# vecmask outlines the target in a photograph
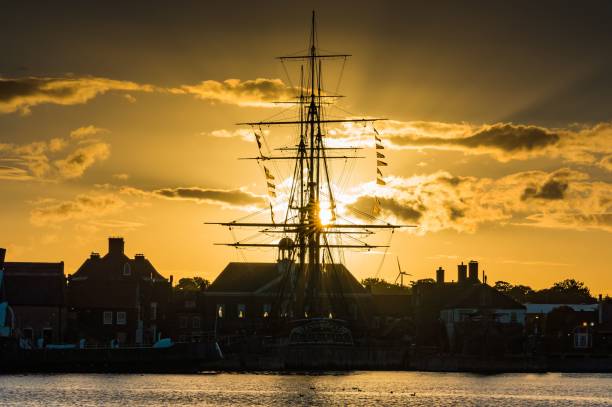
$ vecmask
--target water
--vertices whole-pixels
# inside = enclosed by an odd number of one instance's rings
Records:
[[[0,406],[134,406],[141,405],[162,406],[179,405],[183,406],[226,405],[345,405],[364,406],[368,405],[449,406],[612,406],[612,374],[505,374],[488,376],[456,373],[384,372],[355,372],[351,373],[303,374],[228,374],[169,375],[97,374],[16,375],[0,376]]]

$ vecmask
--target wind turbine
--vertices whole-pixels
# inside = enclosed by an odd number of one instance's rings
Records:
[[[399,272],[394,283],[397,284],[397,281],[400,280],[400,287],[403,287],[403,277],[406,276],[410,276],[412,275],[404,271],[402,271],[401,266],[399,261],[399,257],[397,257],[397,263]]]

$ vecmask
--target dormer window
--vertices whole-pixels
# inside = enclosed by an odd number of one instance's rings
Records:
[[[131,267],[129,263],[125,263],[124,266],[123,271],[123,275],[126,276],[131,276]]]

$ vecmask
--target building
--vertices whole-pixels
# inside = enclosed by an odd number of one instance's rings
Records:
[[[457,299],[448,302],[440,312],[440,318],[444,325],[450,351],[471,354],[477,354],[481,352],[501,354],[521,352],[526,310],[524,306],[508,296],[485,284],[473,284],[462,292]]]
[[[4,298],[10,308],[7,324],[11,326],[13,334],[28,341],[33,346],[42,346],[49,343],[59,343],[64,340],[66,327],[66,307],[65,303],[66,281],[64,274],[64,263],[14,262],[4,262],[4,277],[3,282]]]
[[[264,326],[266,319],[271,317],[274,311],[280,316],[295,317],[287,303],[279,304],[279,295],[287,267],[290,263],[284,260],[274,263],[230,263],[211,284],[206,293],[206,312],[207,328],[225,333],[239,333],[254,332]],[[321,281],[323,287],[335,287],[328,297],[326,315],[339,316],[340,314],[355,323],[360,323],[369,320],[371,308],[371,295],[342,264],[327,265]]]
[[[150,344],[167,333],[167,313],[171,292],[171,281],[163,277],[143,254],[136,254],[134,258],[127,257],[124,252],[124,239],[119,237],[110,237],[108,241],[108,253],[103,256],[93,252],[74,274],[68,277],[68,290],[69,322],[73,340],[84,339],[90,343],[108,344],[112,341],[122,344]]]
[[[174,289],[172,297],[168,324],[171,330],[170,335],[175,342],[199,342],[206,339],[211,330],[206,331],[205,316],[205,298],[204,291],[196,290],[180,290]]]
[[[482,283],[479,277],[479,262],[471,260],[468,264],[460,263],[457,268],[457,280],[449,282],[445,281],[445,270],[440,267],[436,271],[436,279],[418,281],[413,288],[413,302],[415,317],[416,345],[421,348],[429,348],[465,354],[493,354],[521,352],[523,348],[523,335],[525,320],[525,307],[511,298],[499,292],[486,284],[486,275],[482,272]]]

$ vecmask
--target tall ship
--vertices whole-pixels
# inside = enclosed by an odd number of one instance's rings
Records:
[[[376,155],[376,183],[378,187],[385,186],[382,170],[387,165],[382,142],[373,124],[386,119],[370,117],[336,117],[329,114],[342,96],[324,86],[324,67],[335,62],[343,66],[350,54],[323,52],[319,47],[315,14],[313,10],[308,49],[300,54],[277,57],[292,81],[286,67],[299,67],[299,86],[292,86],[296,93],[291,100],[277,101],[289,107],[269,120],[237,123],[251,128],[259,154],[245,159],[254,160],[261,167],[270,198],[268,208],[239,220],[210,223],[230,228],[234,241],[219,243],[239,249],[268,249],[276,251],[276,267],[278,275],[269,289],[274,295],[267,314],[265,327],[252,335],[264,337],[287,358],[292,359],[291,352],[305,356],[293,356],[295,367],[333,367],[338,361],[324,358],[342,359],[344,364],[363,357],[356,354],[367,342],[369,304],[363,287],[344,265],[345,251],[381,251],[385,254],[391,239],[384,244],[369,243],[370,237],[379,232],[390,232],[408,225],[393,224],[377,217],[380,213],[379,200],[374,197],[370,211],[339,203],[337,199],[339,184],[347,181],[333,178],[333,164],[339,162],[352,168],[352,161],[363,157],[364,146],[341,145],[328,134],[334,126],[359,125],[371,130],[372,142]],[[294,135],[288,138],[292,144],[272,148],[274,135],[269,132],[276,127],[290,128]],[[275,170],[282,164],[291,174],[283,180]],[[243,231],[252,232],[245,239],[236,236]],[[318,349],[313,357],[312,347]],[[224,310],[216,309],[220,316]]]

